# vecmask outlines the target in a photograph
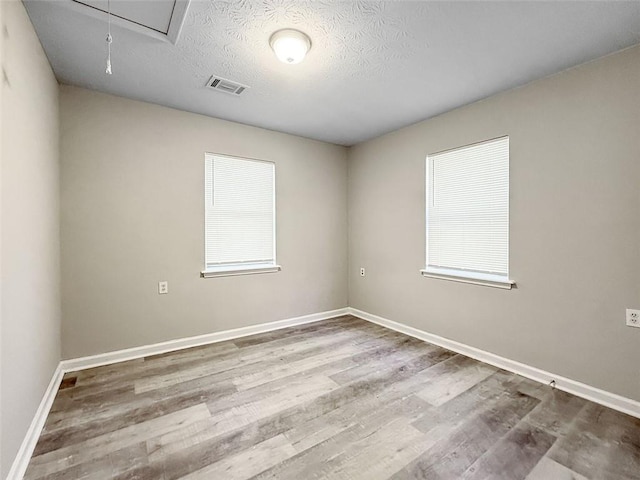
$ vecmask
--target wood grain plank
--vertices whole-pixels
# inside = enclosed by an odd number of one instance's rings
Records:
[[[327,377],[315,377],[302,379],[275,393],[253,401],[238,404],[231,408],[222,410],[212,415],[204,421],[184,429],[174,431],[154,438],[148,442],[149,455],[152,460],[192,446],[200,445],[206,440],[210,440],[253,423],[304,403],[338,388],[338,385]]]
[[[582,475],[598,479],[613,479],[628,480],[640,478],[640,420],[593,403],[587,403],[573,422],[568,433],[557,442],[549,453],[549,458]]]
[[[469,365],[449,375],[437,377],[416,394],[434,406],[440,406],[459,395],[496,372],[498,368],[476,362],[474,362]]]
[[[393,480],[405,480],[415,478],[460,478],[467,469],[498,442],[539,403],[538,399],[516,392],[506,395],[500,395],[494,402],[478,404],[475,415],[461,417],[451,416],[445,421],[441,416],[440,421],[424,434],[426,439],[433,439],[433,445],[422,456],[400,470],[393,476]]]
[[[410,423],[420,416],[427,406],[424,402],[416,397],[412,396],[400,399],[380,409],[371,411],[361,417],[358,423],[344,431],[308,449],[264,472],[255,478],[260,480],[269,479],[289,480],[307,478],[329,478],[332,471],[337,475],[344,471],[351,459],[355,458],[360,454],[370,457],[375,449],[370,446],[391,437],[397,440],[404,433],[410,442],[419,438],[423,435],[411,427]],[[357,463],[362,468],[366,467],[361,463]]]
[[[526,480],[588,480],[588,478],[575,472],[545,456],[538,463],[531,472],[527,475]]]
[[[567,393],[555,389],[547,388],[546,394],[542,396],[540,404],[528,415],[527,422],[531,425],[542,429],[557,436],[566,435],[575,418],[588,402],[588,401]]]
[[[295,455],[296,451],[283,435],[278,435],[262,442],[238,454],[230,456],[194,472],[183,477],[183,480],[209,480],[218,478],[228,480],[246,480],[279,463]]]
[[[326,461],[321,471],[323,478],[337,480],[348,480],[359,477],[373,480],[386,479],[394,472],[426,450],[431,442],[420,432],[411,426],[412,419],[399,417],[371,435],[366,436],[346,446],[341,454]]]
[[[353,329],[371,331],[380,330],[379,326],[371,324],[361,319],[349,315],[345,315],[329,319],[299,326],[290,327],[283,330],[278,330],[249,336],[233,340],[234,343],[240,348],[245,348],[249,346],[263,346],[267,343],[274,341],[280,341],[285,337],[289,337],[300,334],[305,335],[311,334],[318,336],[317,334],[339,330]]]
[[[270,361],[283,362],[283,358],[300,353],[308,354],[309,350],[318,351],[323,348],[330,350],[332,346],[340,345],[351,340],[358,341],[358,332],[342,331],[326,337],[317,339],[310,338],[304,341],[282,345],[271,345],[267,348],[260,349],[250,348],[242,350],[236,355],[213,362],[200,362],[188,369],[180,368],[170,373],[158,372],[159,374],[146,377],[135,381],[135,392],[138,393],[165,388],[178,383],[231,370],[236,370],[241,366],[252,365],[255,370],[264,370],[264,362]]]
[[[439,407],[434,407],[418,421],[414,422],[413,426],[426,433],[439,426],[448,425],[459,425],[478,414],[501,398],[508,397],[521,393],[519,388],[520,382],[519,378],[507,372],[500,370],[494,374]]]
[[[245,390],[296,374],[329,364],[335,361],[352,357],[363,350],[351,345],[346,345],[333,348],[327,352],[320,354],[312,355],[302,359],[282,364],[274,367],[268,370],[256,371],[243,375],[237,376],[233,379],[233,383],[239,391]]]
[[[192,406],[232,395],[236,391],[234,386],[229,383],[223,383],[212,386],[204,387],[175,392],[166,389],[163,395],[146,398],[135,397],[131,401],[119,403],[105,411],[97,407],[95,417],[92,410],[88,410],[79,415],[69,415],[65,422],[68,426],[51,430],[50,423],[45,427],[36,446],[34,454],[39,455],[58,449],[76,444],[89,439],[125,428],[179,411]]]
[[[529,424],[524,420],[497,442],[494,446],[463,473],[460,478],[466,480],[497,479],[511,480],[518,479],[524,479],[551,447],[556,440],[555,436]]]
[[[236,406],[228,410],[213,415],[211,420],[216,434],[221,434],[249,424],[307,401],[339,388],[337,384],[327,377],[319,376],[293,385],[287,390],[260,400]]]
[[[142,468],[148,465],[148,458],[146,452],[146,447],[144,442],[143,442],[118,450],[110,452],[103,456],[95,455],[90,462],[82,462],[56,472],[47,471],[46,468],[36,468],[32,465],[30,465],[25,475],[24,480],[33,480],[45,478],[48,480],[67,480],[71,479],[94,480],[100,480],[121,474],[133,468]]]
[[[427,357],[431,360],[431,366],[454,355],[453,353],[432,345],[421,342],[416,345],[414,342],[402,337],[397,337],[390,340],[377,349],[371,352],[369,356],[361,363],[343,372],[330,376],[333,380],[342,385],[370,375],[376,369],[383,365],[385,369],[400,368],[407,364],[418,357]]]
[[[53,450],[45,454],[33,457],[29,466],[32,470],[32,475],[36,478],[63,470],[79,464],[91,462],[95,455],[95,450],[106,452],[110,450],[118,450],[145,441],[149,438],[171,431],[189,423],[208,418],[210,414],[204,403],[195,406],[112,432],[94,437],[88,440],[65,447]]]

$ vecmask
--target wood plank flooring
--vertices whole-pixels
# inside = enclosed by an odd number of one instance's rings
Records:
[[[578,480],[640,479],[640,420],[356,318],[347,316],[312,324],[77,372],[65,375],[24,479],[129,479],[171,480],[175,479],[280,480],[475,479]]]

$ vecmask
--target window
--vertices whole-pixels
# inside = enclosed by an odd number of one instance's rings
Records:
[[[429,155],[426,162],[427,205],[426,210],[426,268],[421,272],[426,276],[506,288],[511,288],[514,282],[509,279],[509,137],[503,137],[484,142]]]
[[[210,154],[205,155],[205,269],[202,273],[202,277],[207,277],[274,272],[280,270],[275,259],[275,165],[271,162]]]

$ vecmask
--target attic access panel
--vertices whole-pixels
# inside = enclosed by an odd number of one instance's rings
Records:
[[[111,7],[112,23],[141,33],[175,43],[177,42],[186,15],[190,0],[111,0]],[[108,12],[108,0],[67,0],[67,4],[75,10],[81,13],[105,20]]]

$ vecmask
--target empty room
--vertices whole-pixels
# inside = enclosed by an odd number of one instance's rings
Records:
[[[0,0],[0,478],[4,480],[408,480],[413,479],[640,480],[640,1],[173,0]]]

